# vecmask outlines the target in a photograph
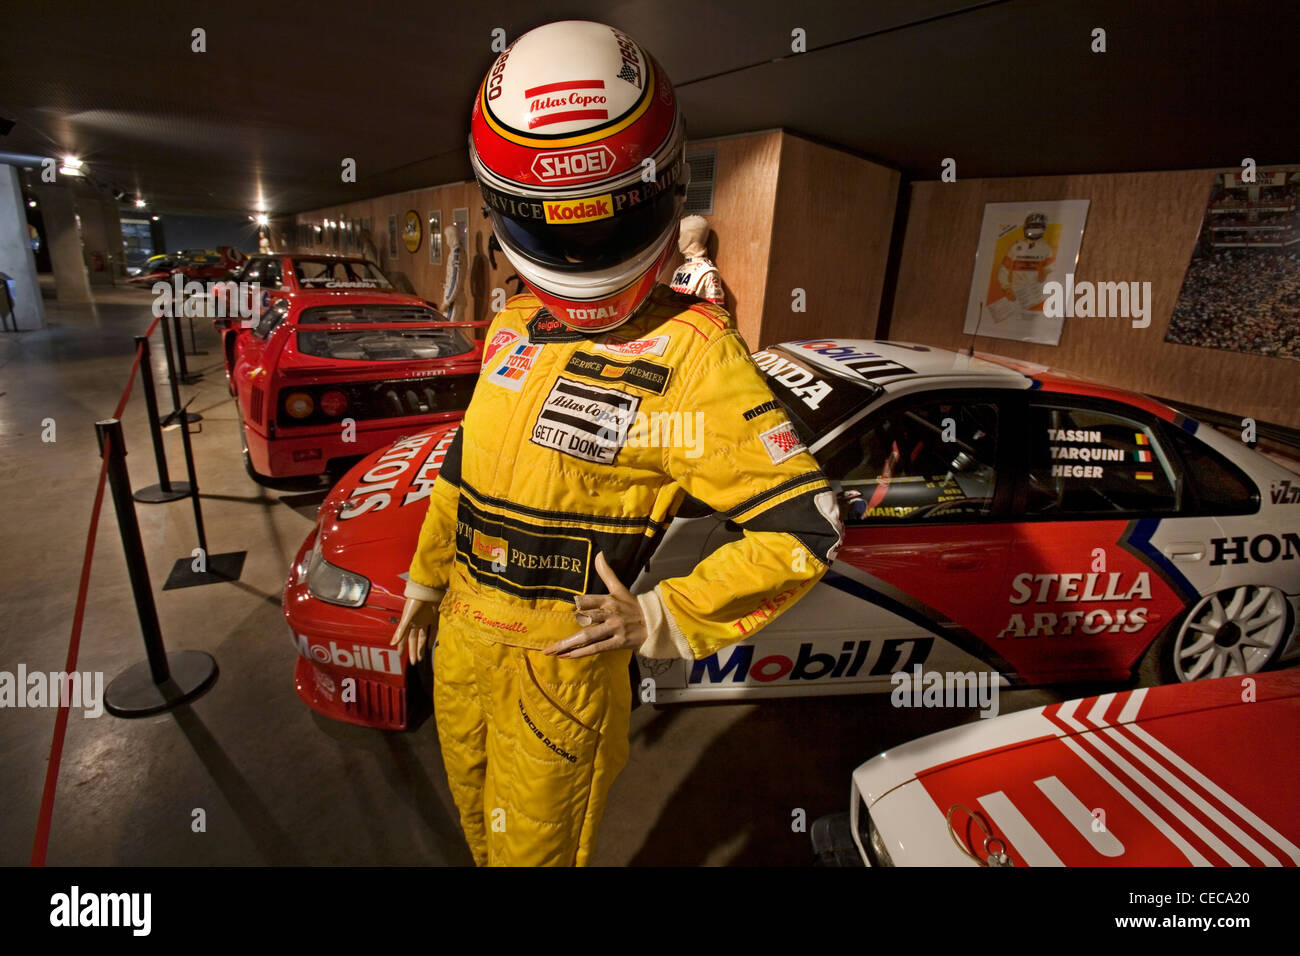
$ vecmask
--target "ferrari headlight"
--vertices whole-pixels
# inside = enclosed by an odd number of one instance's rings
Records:
[[[367,578],[331,564],[320,555],[319,543],[311,556],[307,579],[309,591],[313,597],[324,602],[349,607],[360,607],[365,603],[371,584]]]

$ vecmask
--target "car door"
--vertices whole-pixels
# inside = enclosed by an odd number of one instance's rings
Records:
[[[1026,398],[1015,511],[1018,515],[1011,555],[1010,588],[998,597],[1003,622],[995,639],[1004,656],[1033,683],[1124,678],[1150,643],[1219,572],[1211,563],[1211,542],[1220,527],[1212,518],[1188,514],[1184,502],[1186,482],[1159,420],[1143,410],[1111,401],[1081,396],[1037,392]]]
[[[845,541],[831,569],[806,597],[753,636],[689,667],[681,699],[891,691],[890,674],[920,666],[929,671],[1009,670],[987,642],[999,622],[992,596],[1004,589],[1012,530],[1005,514],[1012,484],[1001,477],[1005,437],[997,391],[957,390],[904,396],[872,409],[816,455],[835,491],[845,526]],[[710,536],[705,554],[739,533],[735,528]]]

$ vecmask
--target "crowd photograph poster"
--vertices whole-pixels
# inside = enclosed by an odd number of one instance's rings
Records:
[[[1300,166],[1267,169],[1241,168],[1214,173],[1201,230],[1169,324],[1166,341],[1171,343],[1300,360]]]

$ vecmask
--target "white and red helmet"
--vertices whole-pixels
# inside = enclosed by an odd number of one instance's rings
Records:
[[[517,273],[556,318],[577,331],[598,332],[620,325],[646,300],[671,253],[688,177],[683,157],[684,131],[674,91],[660,66],[630,38],[610,26],[588,21],[565,21],[544,25],[521,36],[498,57],[476,96],[471,118],[470,157],[498,240]]]

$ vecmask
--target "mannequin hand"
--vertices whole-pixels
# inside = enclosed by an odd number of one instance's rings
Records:
[[[430,636],[436,632],[438,616],[438,608],[436,604],[407,597],[398,625],[389,645],[399,647],[405,642],[407,655],[411,664],[415,664],[422,658]]]
[[[575,617],[580,625],[585,625],[582,630],[545,648],[544,653],[565,658],[583,657],[606,651],[640,647],[647,638],[645,621],[639,604],[613,572],[602,553],[598,553],[595,560],[595,569],[609,591],[608,595],[580,595],[575,598]]]

